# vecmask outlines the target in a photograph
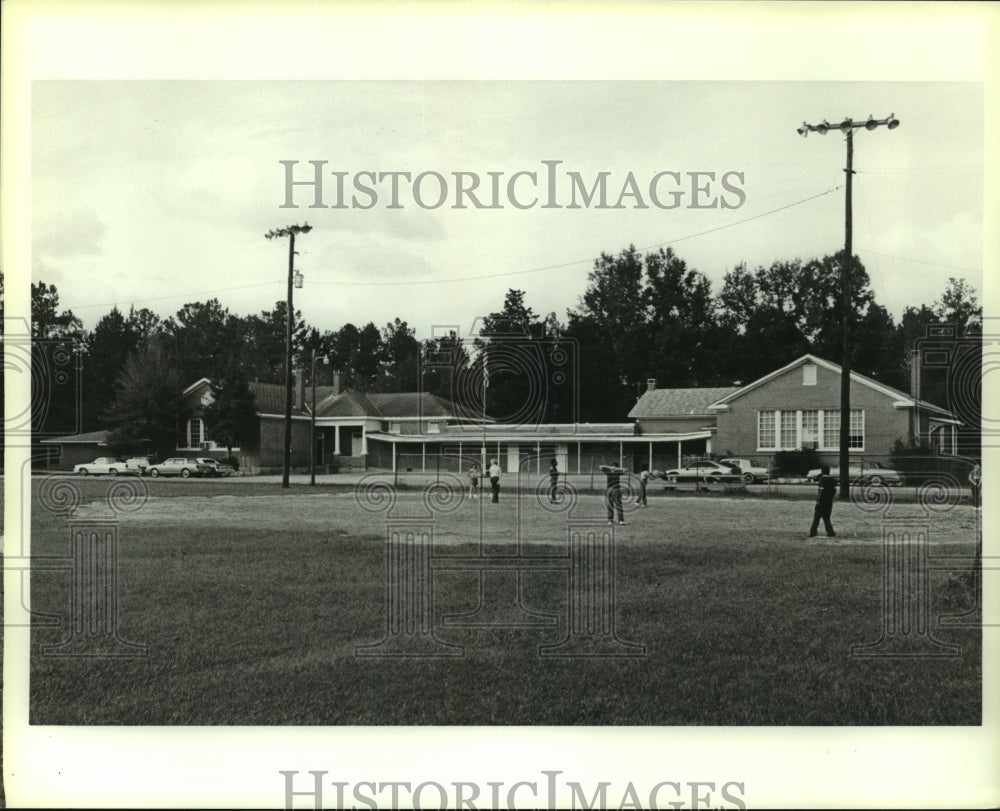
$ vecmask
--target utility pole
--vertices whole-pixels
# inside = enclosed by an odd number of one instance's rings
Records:
[[[849,118],[843,120],[840,124],[832,125],[825,120],[821,124],[813,125],[804,122],[797,132],[805,138],[810,131],[825,135],[830,129],[839,129],[846,136],[847,152],[845,216],[845,256],[840,268],[842,349],[841,354],[840,422],[839,441],[839,499],[848,500],[850,491],[850,468],[849,463],[851,350],[850,337],[851,298],[850,293],[851,267],[853,263],[852,244],[852,194],[853,162],[853,135],[855,130],[863,127],[870,132],[883,125],[892,130],[899,126],[900,121],[891,114],[886,119],[876,120],[871,116],[865,121],[856,122]]]
[[[291,421],[293,380],[292,375],[292,342],[294,318],[293,299],[293,288],[302,288],[303,276],[294,270],[294,257],[296,253],[294,249],[296,234],[311,232],[311,227],[307,223],[269,231],[265,236],[268,240],[280,237],[289,236],[289,250],[286,307],[286,342],[285,365],[285,409],[282,487],[287,489],[289,485],[291,445]]]

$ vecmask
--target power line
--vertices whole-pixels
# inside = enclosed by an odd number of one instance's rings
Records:
[[[310,282],[315,284],[343,286],[409,286],[450,283],[468,281],[475,281],[521,275],[592,263],[594,258],[573,261],[522,270],[482,275],[441,279],[383,282],[352,282],[332,281],[328,282],[316,281]],[[720,226],[640,248],[640,251],[660,247],[737,226],[805,203],[839,190],[843,186],[837,186],[813,196],[740,220]]]
[[[68,309],[79,310],[100,307],[114,307],[128,303],[133,304],[137,302],[151,302],[210,295],[217,293],[254,288],[276,284],[281,280],[244,285],[194,293],[180,294],[153,298],[133,299],[127,301],[120,301],[100,304],[74,305]]]
[[[975,273],[981,273],[981,269],[961,266],[957,266],[936,262],[930,262],[903,257],[896,256],[878,252],[873,250],[858,248],[858,253],[866,253],[882,257],[930,266],[960,270]]]
[[[664,242],[641,248],[638,250],[648,250],[651,248],[660,247],[711,233],[758,219],[779,212],[824,196],[844,187],[836,186],[823,192],[769,211],[728,224]]]
[[[439,279],[426,279],[402,281],[370,282],[320,281],[315,279],[309,280],[311,285],[334,285],[344,287],[397,286],[409,286],[447,284],[469,281],[478,281],[522,275],[592,263],[595,259],[590,258],[521,270],[490,274]],[[764,212],[713,228],[642,247],[637,250],[650,250],[738,226],[801,205],[840,190],[843,186],[836,186],[817,194]],[[115,302],[71,306],[69,309],[80,310],[98,307],[111,307],[119,305],[170,300],[212,295],[220,293],[279,284],[279,280],[224,288],[208,291]]]

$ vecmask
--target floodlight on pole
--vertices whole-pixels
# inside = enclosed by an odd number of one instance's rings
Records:
[[[293,304],[293,288],[302,288],[303,275],[294,269],[294,258],[297,253],[294,249],[296,235],[310,232],[313,228],[308,223],[301,225],[292,225],[279,229],[273,229],[264,235],[268,240],[289,236],[289,250],[286,307],[285,401],[284,447],[283,451],[282,488],[289,488],[291,445],[292,374],[292,341],[294,317]]]
[[[853,261],[852,248],[852,197],[853,159],[853,140],[854,130],[862,128],[871,131],[883,125],[891,130],[899,126],[900,121],[891,114],[883,119],[874,119],[870,114],[867,120],[862,122],[847,118],[837,125],[830,125],[825,119],[818,126],[804,122],[797,132],[805,138],[811,130],[824,135],[832,126],[836,126],[845,136],[847,148],[845,211],[845,253],[840,272],[841,296],[841,324],[842,334],[839,457],[840,499],[849,499],[850,476],[849,455],[850,410],[850,374],[851,370],[850,353],[850,267]]]

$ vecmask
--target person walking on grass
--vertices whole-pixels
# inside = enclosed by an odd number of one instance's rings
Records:
[[[498,499],[500,490],[500,477],[501,471],[496,459],[491,459],[488,471],[491,485],[491,503],[498,503]]]
[[[831,521],[832,509],[838,483],[837,479],[830,475],[830,466],[825,464],[821,468],[817,499],[812,523],[808,537],[816,537],[819,523],[822,519],[828,537],[836,537]]]
[[[559,477],[559,473],[557,465],[557,460],[553,458],[551,461],[549,472],[550,481],[549,486],[549,503],[556,503],[557,486]]]
[[[976,463],[971,470],[968,477],[971,487],[971,494],[972,504],[975,508],[980,506],[981,488],[982,473],[980,464]]]
[[[609,524],[613,524],[616,515],[620,525],[625,525],[620,476],[626,472],[624,468],[602,464],[599,469],[606,474],[605,500]]]
[[[638,504],[643,507],[647,507],[647,489],[649,474],[648,468],[645,464],[640,473],[639,478],[640,490]]]
[[[469,495],[470,499],[478,499],[479,495],[481,472],[478,463],[473,463],[473,464],[468,473],[470,481],[470,491]]]

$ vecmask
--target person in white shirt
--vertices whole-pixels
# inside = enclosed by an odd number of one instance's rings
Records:
[[[496,459],[491,459],[488,471],[491,485],[491,503],[498,503],[498,499],[500,488],[500,477],[501,471]]]

